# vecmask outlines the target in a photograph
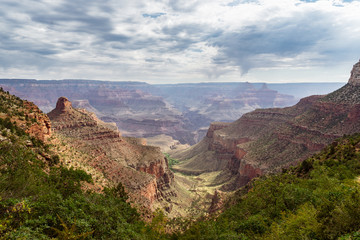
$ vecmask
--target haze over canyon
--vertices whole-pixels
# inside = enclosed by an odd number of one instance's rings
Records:
[[[124,136],[145,137],[156,145],[159,141],[165,150],[177,144],[188,144],[192,145],[198,142],[205,136],[207,129],[211,122],[218,121],[232,122],[244,114],[258,108],[284,107],[293,105],[302,97],[314,94],[325,94],[340,87],[344,83],[320,83],[276,84],[254,83],[209,83],[153,85],[141,82],[119,82],[80,80],[39,81],[35,80],[7,79],[0,79],[0,85],[11,93],[33,102],[45,112],[51,111],[55,105],[58,98],[65,95],[75,107],[84,108],[94,113],[105,122],[114,122]]]

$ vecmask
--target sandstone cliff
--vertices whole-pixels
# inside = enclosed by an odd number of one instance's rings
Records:
[[[197,174],[207,171],[221,171],[212,184],[222,184],[222,190],[233,190],[244,185],[253,178],[265,173],[276,172],[300,161],[320,150],[335,139],[346,134],[351,134],[360,131],[360,79],[357,75],[360,71],[360,63],[356,63],[354,67],[348,84],[335,92],[322,96],[312,96],[303,99],[293,107],[281,108],[259,109],[244,115],[236,121],[227,125],[216,123],[211,125],[205,138],[200,143],[185,151],[177,153],[173,156],[183,161],[175,167],[176,170],[190,174]]]
[[[174,176],[168,167],[167,159],[163,155],[158,148],[145,145],[146,141],[140,139],[128,138],[122,137],[119,131],[115,129],[113,124],[103,122],[97,118],[94,114],[90,113],[83,109],[76,109],[72,107],[72,103],[66,97],[60,97],[57,102],[55,109],[51,111],[48,115],[52,122],[52,128],[56,133],[65,137],[71,146],[85,152],[92,157],[87,164],[91,166],[104,174],[107,179],[115,185],[121,182],[125,186],[133,200],[140,204],[152,207],[154,204],[169,200],[168,196],[176,196],[176,192],[172,189],[172,185]]]

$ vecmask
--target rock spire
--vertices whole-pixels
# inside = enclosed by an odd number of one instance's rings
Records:
[[[55,111],[58,112],[62,113],[70,111],[72,108],[72,103],[65,97],[60,97],[57,102]]]

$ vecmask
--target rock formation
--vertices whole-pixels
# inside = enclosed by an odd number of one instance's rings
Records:
[[[72,110],[72,105],[70,101],[65,97],[60,97],[57,102],[56,106],[55,111],[57,111],[61,113],[64,113],[68,112]]]
[[[324,147],[335,139],[344,135],[360,132],[360,86],[358,78],[360,63],[356,63],[354,67],[348,84],[336,91],[327,95],[311,96],[303,99],[293,107],[281,108],[259,109],[244,115],[236,121],[227,125],[217,123],[211,125],[205,138],[200,143],[185,151],[173,155],[183,161],[175,167],[176,170],[190,174],[197,174],[210,171],[222,171],[213,184],[224,184],[221,190],[233,190],[244,185],[253,178],[266,173],[277,172],[306,158]]]
[[[72,147],[82,150],[93,157],[88,164],[104,174],[108,180],[114,184],[122,183],[128,191],[133,200],[146,206],[151,207],[153,204],[168,200],[168,196],[177,196],[172,187],[172,182],[174,177],[168,166],[167,160],[160,151],[159,148],[146,146],[146,141],[139,139],[122,137],[119,131],[114,129],[114,125],[99,120],[94,114],[90,113],[83,109],[77,109],[73,108],[71,103],[66,97],[60,97],[56,104],[56,108],[48,114],[52,122],[52,127],[55,132],[65,138]]]
[[[25,101],[23,106],[27,109],[26,118],[32,120],[33,124],[32,124],[26,128],[26,133],[27,131],[30,135],[35,137],[41,140],[46,142],[49,138],[51,135],[51,124],[50,120],[47,115],[42,112],[36,105],[31,102]]]
[[[0,91],[1,102],[0,107],[3,112],[0,116],[1,119],[6,119],[17,126],[23,130],[31,136],[45,142],[51,137],[51,123],[47,115],[42,112],[34,103],[27,101],[21,99],[6,92],[1,88]]]
[[[350,78],[348,82],[351,85],[356,86],[360,86],[360,59],[359,62],[354,65],[352,70],[351,73],[351,74]]]

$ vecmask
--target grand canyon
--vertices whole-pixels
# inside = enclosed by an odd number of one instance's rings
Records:
[[[23,1],[1,0],[0,8],[0,239],[169,240],[360,240],[360,50],[360,0],[165,0],[108,0],[104,1],[68,0],[33,0]]]
[[[41,81],[31,80],[1,80],[3,102],[11,102],[12,109],[2,112],[2,122],[13,122],[16,131],[24,131],[32,138],[22,143],[21,137],[15,142],[33,149],[44,144],[51,144],[43,150],[34,150],[39,154],[38,158],[45,162],[49,169],[66,166],[83,171],[93,176],[94,180],[82,184],[83,191],[92,191],[97,194],[107,193],[109,186],[117,189],[119,196],[128,196],[132,205],[139,210],[146,221],[156,221],[157,216],[152,213],[163,214],[172,219],[200,216],[205,213],[211,216],[228,211],[226,206],[233,204],[234,197],[249,194],[252,186],[263,177],[279,174],[295,169],[309,158],[331,144],[333,148],[341,145],[336,139],[359,132],[360,104],[360,61],[353,68],[347,84],[329,94],[308,96],[296,103],[296,97],[273,90],[266,84],[242,83],[233,88],[234,84],[224,84],[220,91],[217,84],[198,84],[194,89],[189,85],[179,86],[188,90],[168,95],[174,86],[153,86],[142,83],[118,83],[84,80]],[[8,138],[6,126],[1,138],[4,143],[14,141],[15,137]],[[49,112],[45,115],[35,104],[20,98],[34,99],[41,108]]]

